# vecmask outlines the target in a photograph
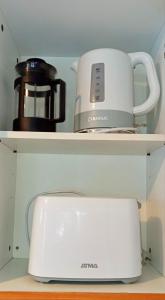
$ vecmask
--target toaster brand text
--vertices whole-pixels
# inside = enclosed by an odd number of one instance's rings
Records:
[[[98,264],[88,263],[83,263],[82,265],[81,263],[81,268],[98,268]]]

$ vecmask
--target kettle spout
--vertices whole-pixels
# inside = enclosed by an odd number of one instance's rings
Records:
[[[78,60],[74,61],[71,67],[71,69],[76,72],[77,72],[78,68]]]

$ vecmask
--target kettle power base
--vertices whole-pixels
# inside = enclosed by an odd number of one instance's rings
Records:
[[[123,127],[119,128],[95,128],[83,129],[76,132],[83,133],[128,133],[126,134],[131,133],[129,134],[137,133],[137,128],[132,127],[128,127],[122,128]]]

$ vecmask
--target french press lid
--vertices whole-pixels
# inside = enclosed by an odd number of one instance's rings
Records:
[[[42,59],[38,58],[31,58],[23,62],[17,64],[15,68],[17,72],[18,73],[25,79],[31,81],[40,80],[38,79],[45,80],[53,80],[57,71],[55,67],[47,63]]]

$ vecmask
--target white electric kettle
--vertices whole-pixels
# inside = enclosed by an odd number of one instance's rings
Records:
[[[81,56],[81,58],[73,64],[72,69],[77,72],[77,90],[76,97],[74,131],[79,132],[96,132],[127,131],[134,129],[133,125],[134,115],[142,115],[146,114],[153,109],[159,99],[160,89],[155,67],[152,59],[150,55],[143,52],[131,53],[127,54],[119,50],[104,48],[106,49],[98,49],[90,51]],[[133,68],[138,64],[144,64],[146,70],[150,93],[148,97],[144,103],[134,107],[134,95],[133,72]]]

